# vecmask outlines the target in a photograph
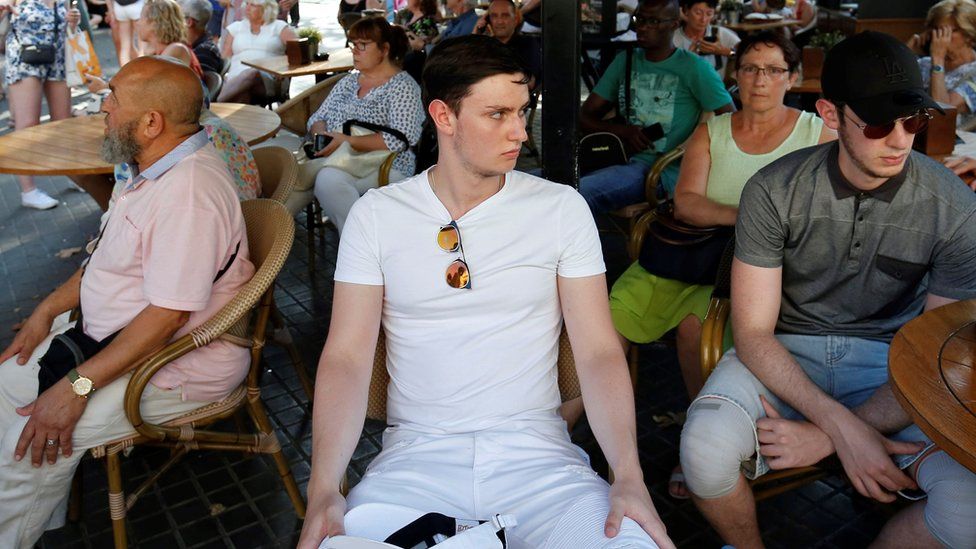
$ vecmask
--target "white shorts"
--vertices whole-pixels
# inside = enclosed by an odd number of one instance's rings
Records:
[[[116,21],[135,21],[139,19],[145,2],[145,0],[138,0],[137,2],[124,6],[117,3],[113,3],[113,14]]]
[[[619,534],[613,539],[604,537],[604,524],[609,511],[608,486],[589,466],[585,453],[571,442],[562,422],[514,422],[501,429],[454,435],[436,435],[388,429],[384,437],[384,449],[371,464],[360,482],[348,495],[349,509],[365,503],[388,503],[460,518],[487,520],[495,514],[512,514],[519,523],[506,532],[509,549],[648,548],[657,546],[635,521],[625,517]]]

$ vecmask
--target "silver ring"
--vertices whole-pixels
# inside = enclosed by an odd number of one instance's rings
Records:
[[[57,441],[53,439],[47,439],[46,443],[48,447],[51,447],[56,445],[57,443]]]

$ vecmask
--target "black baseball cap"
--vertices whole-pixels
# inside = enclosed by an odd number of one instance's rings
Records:
[[[944,114],[944,110],[926,92],[915,54],[893,36],[875,31],[866,31],[844,39],[827,52],[821,77],[821,83],[824,97],[830,101],[845,103],[867,124],[882,125],[925,109],[935,109]]]

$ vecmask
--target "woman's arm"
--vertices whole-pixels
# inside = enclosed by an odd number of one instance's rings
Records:
[[[233,56],[233,34],[229,30],[229,24],[223,37],[224,39],[223,44],[221,50],[221,56],[225,59],[231,59]]]
[[[281,41],[283,45],[289,41],[297,40],[298,38],[295,32],[291,26],[286,25],[282,30],[279,36]]]
[[[707,124],[700,124],[687,142],[674,197],[675,218],[688,224],[703,227],[709,227],[718,225],[731,226],[735,223],[738,208],[717,203],[707,198],[707,183],[710,170],[710,140],[708,134]]]

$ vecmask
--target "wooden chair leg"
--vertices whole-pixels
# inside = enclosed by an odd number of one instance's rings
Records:
[[[631,343],[627,354],[629,370],[633,388],[635,395],[637,388],[638,367],[639,361],[639,345],[635,343]]]
[[[109,453],[106,457],[106,462],[108,481],[109,510],[113,528],[113,538],[116,549],[127,549],[127,537],[125,521],[126,513],[126,503],[122,484],[120,460],[118,453]]]
[[[275,462],[278,473],[293,504],[297,516],[301,519],[305,518],[306,508],[304,499],[290,469],[290,465],[285,457],[275,436],[272,425],[259,395],[249,395],[247,401],[247,409],[259,432],[272,438],[273,442],[265,452],[271,455]]]
[[[314,394],[314,385],[300,353],[294,343],[292,337],[282,316],[276,306],[272,305],[270,313],[270,317],[273,328],[273,334],[272,341],[286,350],[308,399],[309,405],[312,403]]]
[[[306,223],[308,255],[307,258],[310,282],[314,284],[315,260],[315,233],[316,227],[314,205],[314,199],[306,207]]]

